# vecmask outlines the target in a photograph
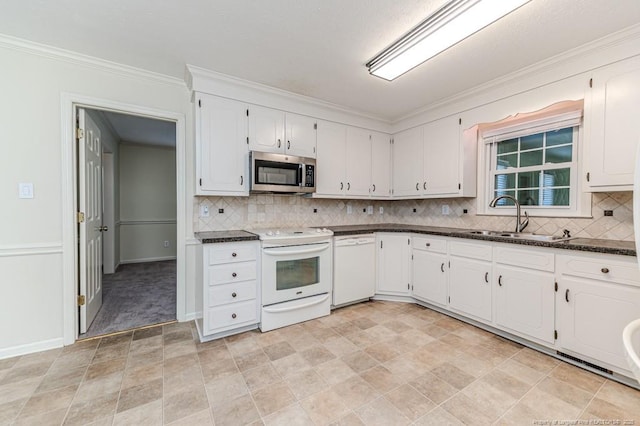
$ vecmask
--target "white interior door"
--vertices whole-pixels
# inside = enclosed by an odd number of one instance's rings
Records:
[[[84,215],[84,220],[79,220],[79,276],[80,282],[79,295],[85,297],[85,303],[80,305],[80,333],[85,333],[94,319],[102,303],[102,232],[107,230],[102,226],[102,151],[99,128],[83,108],[78,108],[78,127],[83,130],[79,133],[78,148],[78,204],[79,212]]]

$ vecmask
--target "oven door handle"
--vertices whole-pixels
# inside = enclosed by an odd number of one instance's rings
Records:
[[[269,255],[276,256],[293,255],[304,254],[320,252],[326,250],[330,247],[330,243],[324,243],[318,246],[320,247],[315,247],[308,249],[283,250],[279,248],[263,248],[263,252]]]
[[[279,313],[293,311],[308,307],[322,303],[328,299],[330,293],[326,293],[322,298],[315,300],[305,304],[297,305],[281,308],[277,308],[273,306],[269,306],[263,307],[264,311],[272,313]]]

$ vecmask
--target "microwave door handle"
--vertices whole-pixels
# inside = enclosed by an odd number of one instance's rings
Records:
[[[305,164],[299,164],[298,171],[298,178],[299,186],[300,186],[304,187],[306,183],[304,180],[305,180],[305,173],[303,173],[304,165]]]

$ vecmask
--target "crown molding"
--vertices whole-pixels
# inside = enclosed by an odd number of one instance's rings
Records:
[[[551,57],[506,75],[497,78],[468,90],[456,94],[419,109],[407,115],[392,120],[392,125],[396,125],[406,120],[410,120],[442,108],[452,107],[468,99],[485,95],[490,95],[492,91],[520,82],[526,79],[535,80],[535,84],[530,84],[515,93],[509,93],[513,95],[527,91],[535,87],[557,81],[590,71],[603,66],[640,54],[640,24],[636,24],[586,44]],[[563,66],[567,66],[567,70],[562,74],[556,73],[553,81],[546,77],[545,73],[555,71]],[[589,62],[588,67],[577,70],[572,65],[582,60]],[[621,54],[615,49],[631,44],[633,50]],[[452,111],[449,113],[453,114],[488,103],[483,102],[471,107],[467,107],[460,111]],[[546,78],[546,82],[541,80]],[[494,101],[498,98],[489,101]]]
[[[185,82],[178,78],[131,66],[126,65],[103,59],[35,42],[10,36],[4,34],[0,34],[0,47],[35,55],[50,59],[63,61],[77,65],[84,66],[130,77],[135,77],[171,85],[185,86]]]

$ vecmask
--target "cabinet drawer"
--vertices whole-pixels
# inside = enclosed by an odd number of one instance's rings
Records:
[[[514,248],[513,245],[499,245],[495,247],[495,260],[498,263],[539,270],[544,271],[553,272],[555,268],[555,255],[548,250],[542,251],[533,247],[525,249],[519,248]]]
[[[227,283],[244,281],[255,280],[257,276],[257,264],[254,260],[250,262],[234,263],[217,265],[209,267],[209,274],[208,285],[215,285]]]
[[[256,298],[257,290],[257,281],[254,280],[250,281],[245,281],[236,283],[232,283],[220,285],[209,286],[208,291],[208,306],[210,307],[237,302],[251,300]]]
[[[253,323],[257,323],[257,302],[253,300],[248,301],[219,306],[217,307],[209,308],[207,312],[207,324],[209,331],[216,331],[217,329],[232,328]]]
[[[483,244],[481,243],[473,243],[453,242],[453,241],[449,243],[450,253],[452,255],[488,261],[492,260],[492,247],[490,243]]]
[[[439,239],[430,237],[414,236],[412,239],[412,245],[413,249],[424,250],[440,253],[446,253],[447,247],[447,241],[443,239]]]
[[[611,282],[631,285],[640,286],[640,270],[635,259],[627,261],[615,259],[603,255],[603,258],[595,257],[558,256],[559,267],[562,273],[565,274]]]
[[[257,243],[246,243],[242,244],[238,243],[239,244],[220,244],[212,245],[209,249],[209,264],[213,265],[234,262],[241,262],[253,260],[256,260],[257,256]]]

